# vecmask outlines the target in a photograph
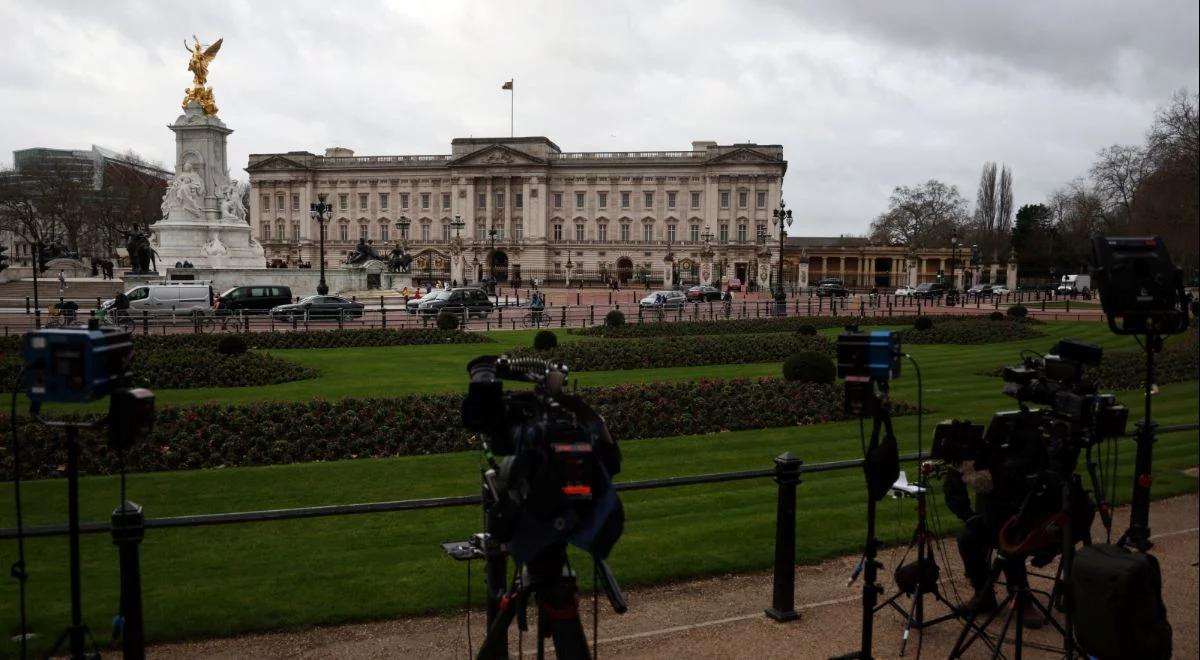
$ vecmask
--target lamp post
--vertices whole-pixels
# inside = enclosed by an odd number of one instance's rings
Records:
[[[575,266],[572,260],[572,255],[570,249],[570,245],[568,242],[568,257],[567,261],[565,265],[566,275],[566,279],[565,284],[568,288],[570,285],[570,279],[571,273]]]
[[[408,241],[408,231],[411,221],[405,216],[401,216],[397,221],[395,226],[399,234],[400,243],[403,250],[407,250],[409,246]]]
[[[674,289],[678,287],[677,275],[675,267],[675,259],[672,250],[672,233],[668,228],[667,235],[667,253],[664,258],[664,262],[666,262],[670,270],[671,280],[671,288]]]
[[[778,315],[786,315],[786,295],[784,289],[784,247],[787,229],[793,222],[792,210],[786,208],[786,204],[781,197],[780,206],[772,212],[772,222],[779,227],[779,242],[778,269],[774,297],[776,304],[776,311]]]
[[[310,217],[318,222],[319,230],[319,246],[320,274],[317,289],[317,295],[328,295],[328,288],[325,278],[325,247],[326,225],[332,213],[333,206],[326,202],[327,194],[319,194],[317,203],[310,203]]]
[[[478,258],[479,245],[477,241],[472,241],[472,252],[473,256],[472,265],[477,282],[481,279],[481,275],[480,268],[481,264]]]
[[[955,229],[952,234],[951,242],[950,279],[950,285],[949,289],[952,293],[957,291],[956,271],[957,266],[959,241],[957,235],[957,230]]]

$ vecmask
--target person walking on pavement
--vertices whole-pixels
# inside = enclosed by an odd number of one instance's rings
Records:
[[[65,278],[64,271],[61,269],[58,275],[59,289],[60,296],[66,289],[67,285]]]

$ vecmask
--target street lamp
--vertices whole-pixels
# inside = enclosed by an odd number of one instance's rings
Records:
[[[668,263],[670,269],[672,289],[678,288],[677,274],[675,266],[675,259],[672,250],[672,232],[668,227],[667,236],[667,245],[668,251],[664,258],[664,262]]]
[[[792,210],[786,208],[786,203],[781,199],[779,207],[772,212],[772,223],[779,226],[779,257],[778,274],[776,279],[777,285],[774,297],[776,302],[776,309],[778,314],[782,315],[786,314],[786,297],[784,289],[784,246],[787,228],[793,223]]]
[[[326,202],[327,194],[319,194],[317,203],[310,203],[310,217],[318,223],[320,240],[319,244],[320,274],[317,289],[318,295],[328,295],[328,288],[325,278],[325,247],[326,225],[332,213],[333,206]]]
[[[462,218],[458,215],[455,215],[453,222],[451,224],[455,231],[455,239],[461,239],[460,233],[465,226],[465,222],[460,219]]]
[[[407,250],[409,246],[408,241],[408,229],[412,221],[405,216],[401,216],[396,223],[396,228],[399,234],[400,242],[403,249]]]

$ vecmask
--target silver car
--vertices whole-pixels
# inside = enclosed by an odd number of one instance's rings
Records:
[[[670,290],[663,290],[650,293],[640,301],[640,307],[645,308],[677,309],[683,307],[686,302],[686,297],[683,292]]]

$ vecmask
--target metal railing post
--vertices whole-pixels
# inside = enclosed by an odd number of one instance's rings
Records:
[[[141,660],[145,657],[139,546],[144,537],[144,516],[142,506],[130,501],[126,501],[113,512],[111,518],[113,543],[118,547],[120,572],[120,589],[119,628],[123,657],[130,660]]]
[[[764,611],[767,616],[779,622],[798,620],[799,614],[794,610],[796,525],[796,487],[800,482],[800,469],[803,462],[788,451],[775,458],[775,479],[778,489],[772,606]]]

